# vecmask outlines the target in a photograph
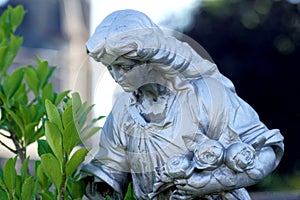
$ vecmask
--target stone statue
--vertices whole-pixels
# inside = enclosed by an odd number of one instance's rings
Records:
[[[284,152],[283,138],[278,129],[270,130],[260,121],[256,112],[236,94],[234,87],[231,81],[221,74],[214,63],[204,58],[186,43],[180,41],[174,37],[167,35],[143,13],[132,10],[119,10],[108,15],[98,27],[86,44],[88,53],[92,58],[106,66],[112,77],[123,89],[125,93],[118,97],[107,119],[100,135],[99,151],[91,162],[81,167],[82,177],[87,182],[86,195],[91,199],[102,199],[108,194],[114,199],[122,199],[131,181],[137,199],[251,199],[244,187],[255,184],[264,178],[276,168]]]

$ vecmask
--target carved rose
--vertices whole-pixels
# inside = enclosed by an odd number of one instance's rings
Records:
[[[173,178],[186,178],[191,175],[194,167],[191,161],[187,156],[183,155],[174,155],[167,160],[166,166],[165,168],[168,175],[169,176]]]
[[[227,149],[226,157],[225,162],[229,168],[238,172],[242,172],[253,168],[254,167],[255,155],[255,151],[253,147],[252,146],[245,143],[239,142],[240,143],[235,143],[229,146]]]
[[[194,159],[196,168],[201,169],[208,169],[210,170],[218,168],[223,162],[224,154],[225,149],[221,143],[215,140],[208,140],[204,142],[199,144],[198,145],[194,152]]]

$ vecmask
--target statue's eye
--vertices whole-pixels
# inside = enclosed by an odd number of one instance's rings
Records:
[[[125,70],[123,71],[127,71],[132,69],[134,65],[120,65],[120,69]]]

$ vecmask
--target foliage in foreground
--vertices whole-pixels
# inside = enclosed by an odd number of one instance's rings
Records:
[[[2,140],[0,137],[0,145],[1,145],[13,153],[18,155],[22,162],[27,158],[27,147],[31,144],[35,142],[44,135],[44,131],[42,127],[42,121],[43,117],[46,113],[45,106],[45,100],[47,99],[57,106],[61,101],[70,91],[66,91],[59,94],[53,91],[52,83],[49,81],[56,67],[50,67],[46,61],[42,61],[37,57],[37,66],[27,66],[18,68],[13,71],[9,67],[12,65],[14,59],[18,52],[24,38],[14,35],[14,32],[21,23],[23,19],[25,12],[22,6],[18,6],[14,8],[9,6],[0,18],[0,114],[0,133]],[[10,140],[13,146],[9,145],[4,141]],[[7,73],[10,69],[11,74]]]
[[[22,165],[20,174],[17,174],[16,167],[16,161],[17,157],[11,158],[6,162],[3,170],[0,170],[0,195],[2,199],[34,199],[37,197],[42,197],[42,199],[81,199],[84,192],[84,183],[78,180],[78,168],[83,161],[89,150],[89,149],[77,146],[80,145],[93,134],[99,130],[99,127],[93,127],[94,120],[87,125],[86,120],[87,116],[93,106],[87,106],[86,102],[82,103],[78,93],[74,93],[71,99],[66,99],[62,111],[48,100],[46,100],[46,108],[47,118],[44,123],[46,140],[38,140],[38,153],[41,159],[35,162],[35,176],[28,174],[28,164],[29,158],[26,159]]]
[[[25,12],[22,6],[11,7],[10,5],[0,18],[0,136],[0,147],[5,147],[17,156],[7,160],[3,169],[0,169],[0,194],[1,200],[10,200],[14,199],[21,200],[43,199],[47,200],[62,199],[81,199],[84,191],[84,183],[78,180],[78,169],[80,165],[89,151],[89,149],[82,147],[84,141],[86,140],[101,128],[93,126],[100,118],[94,119],[90,122],[87,122],[88,115],[94,106],[88,106],[86,102],[82,102],[79,93],[74,93],[71,98],[67,96],[70,91],[66,91],[59,94],[53,91],[52,83],[49,81],[56,67],[49,67],[47,61],[42,61],[37,57],[37,67],[31,66],[21,67],[9,73],[10,67],[23,41],[22,37],[14,35],[15,30],[22,22]],[[30,144],[38,142],[38,153],[40,160],[36,161],[33,174],[29,174],[29,157],[27,157],[27,148]],[[21,167],[18,171],[17,163],[19,159],[21,162]],[[12,146],[6,143],[7,139],[12,141]],[[42,139],[44,135],[46,139]]]

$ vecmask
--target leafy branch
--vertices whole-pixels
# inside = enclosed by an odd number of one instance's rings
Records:
[[[25,12],[22,6],[17,6],[14,8],[8,5],[8,9],[4,12],[0,18],[0,102],[0,109],[1,113],[0,122],[0,130],[4,130],[10,134],[5,137],[12,141],[14,145],[14,148],[9,147],[5,142],[0,140],[0,144],[13,153],[17,153],[23,163],[27,156],[26,147],[35,142],[44,135],[44,133],[41,124],[46,113],[45,106],[45,100],[48,99],[57,106],[61,101],[70,91],[65,91],[59,94],[53,91],[52,83],[49,81],[56,67],[50,67],[47,61],[42,61],[37,56],[37,66],[27,66],[18,68],[10,74],[7,73],[8,68],[12,63],[23,41],[22,37],[15,36],[14,33],[17,28],[22,22]]]

